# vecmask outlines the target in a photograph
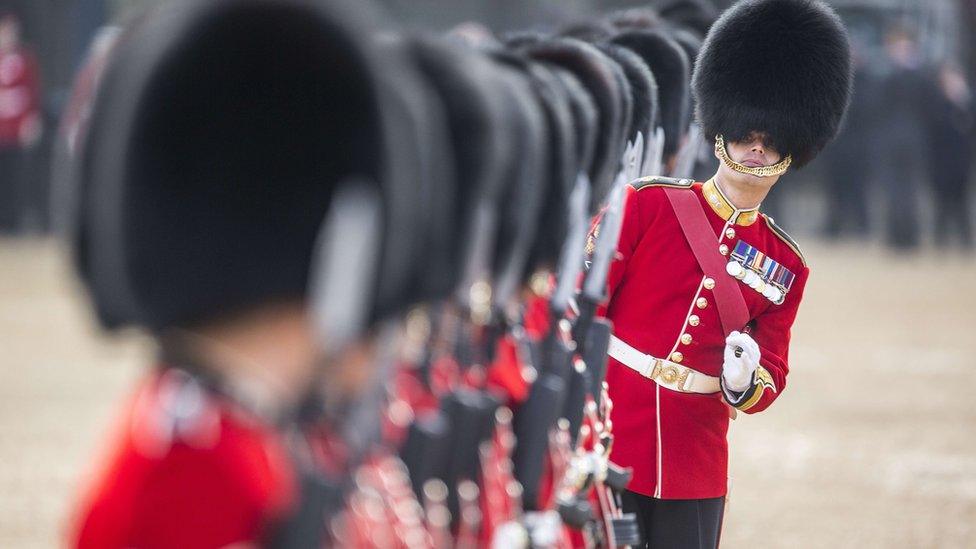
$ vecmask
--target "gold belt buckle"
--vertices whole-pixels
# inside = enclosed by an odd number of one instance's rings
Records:
[[[662,360],[658,358],[654,358],[652,371],[648,377],[652,380],[656,380],[659,375],[660,375],[661,371],[662,364]]]
[[[681,367],[674,364],[669,364],[662,368],[660,358],[655,364],[655,369],[653,379],[655,379],[659,376],[662,382],[669,385],[675,385],[678,392],[688,392],[684,386],[690,375],[690,369]]]

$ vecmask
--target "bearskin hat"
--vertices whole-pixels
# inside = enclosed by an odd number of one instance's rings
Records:
[[[532,250],[528,268],[533,270],[543,266],[551,267],[555,265],[568,230],[568,218],[569,200],[578,172],[576,154],[576,135],[568,92],[559,77],[552,73],[555,69],[538,62],[529,61],[528,74],[545,112],[548,123],[550,147],[546,178],[549,182],[538,223],[539,233]]]
[[[576,148],[575,162],[573,168],[577,173],[588,169],[592,162],[597,139],[598,117],[597,108],[592,98],[576,76],[564,69],[557,67],[552,67],[552,71],[559,79],[566,91],[573,119]]]
[[[447,40],[426,36],[418,36],[411,40],[411,51],[421,72],[445,107],[456,175],[454,189],[453,226],[457,228],[445,255],[449,259],[443,267],[453,273],[454,285],[458,282],[465,264],[466,248],[474,239],[476,212],[479,205],[496,197],[502,178],[502,166],[507,162],[506,155],[507,126],[502,121],[504,111],[493,75],[494,66],[481,55],[465,46],[459,47]]]
[[[421,175],[414,152],[400,144],[418,138],[404,133],[411,127],[390,90],[416,89],[399,58],[387,64],[364,38],[371,33],[361,7],[336,0],[326,4],[302,0],[229,0],[217,3],[174,2],[159,6],[123,33],[101,80],[74,177],[77,230],[73,243],[76,264],[93,297],[100,320],[107,328],[136,325],[154,330],[191,326],[274,301],[306,298],[315,243],[337,185],[350,180],[374,182],[385,207],[380,277],[375,282],[376,307],[389,307],[405,299],[419,243],[414,228],[425,219],[413,179]]]
[[[528,177],[527,167],[539,170],[535,180],[512,180],[516,183],[515,192],[501,206],[502,212],[517,215],[512,221],[532,223],[531,230],[520,229],[514,238],[525,239],[529,253],[521,260],[523,272],[504,275],[509,278],[518,276],[518,282],[523,282],[541,265],[552,265],[552,253],[558,253],[559,245],[565,237],[565,214],[567,201],[573,178],[569,169],[575,144],[572,134],[571,115],[565,95],[556,78],[544,64],[512,51],[497,51],[491,56],[508,72],[516,75],[527,84],[542,125],[541,142],[529,148],[519,147],[519,154],[536,149],[541,158],[529,159],[520,156],[515,169],[522,177]],[[531,121],[532,117],[522,123]]]
[[[585,19],[572,22],[560,28],[557,33],[560,36],[570,37],[593,43],[608,40],[619,31],[607,21],[596,19]]]
[[[407,235],[420,244],[413,259],[414,268],[410,270],[402,296],[417,301],[424,301],[446,295],[454,289],[456,272],[451,266],[451,257],[447,252],[451,245],[454,219],[452,214],[455,190],[455,156],[451,154],[453,145],[449,129],[449,112],[437,91],[429,79],[419,78],[413,69],[419,69],[416,64],[408,66],[410,78],[402,75],[389,82],[397,89],[389,95],[406,115],[403,121],[405,133],[414,137],[409,144],[403,144],[403,148],[412,149],[416,161],[412,164],[418,171],[409,183],[415,194],[415,199],[426,206],[425,222],[417,225]],[[379,52],[392,59],[400,58],[406,64],[410,59],[410,44],[403,36],[397,36],[378,41]]]
[[[703,39],[690,30],[678,28],[679,29],[670,29],[669,34],[675,41],[685,52],[691,64],[692,74],[696,65],[697,57],[703,44]]]
[[[713,138],[719,134],[732,141],[742,140],[755,131],[765,132],[769,145],[784,155],[792,154],[794,166],[801,167],[810,161],[837,133],[851,96],[852,64],[850,47],[846,31],[839,17],[830,7],[818,0],[744,0],[726,11],[712,27],[700,52],[693,80],[693,89],[697,105],[696,114],[706,136]]]
[[[514,51],[523,49],[531,45],[540,43],[549,39],[550,35],[534,30],[518,30],[504,33],[502,37],[504,47]]]
[[[556,38],[546,41],[528,45],[523,49],[531,57],[563,68],[574,74],[587,91],[598,109],[597,138],[593,160],[589,170],[593,191],[591,195],[591,209],[594,213],[610,187],[619,167],[623,148],[622,129],[625,125],[624,92],[621,88],[621,81],[625,81],[620,68],[592,45],[573,38]]]
[[[612,72],[617,83],[620,96],[620,103],[622,108],[621,115],[621,124],[618,129],[617,135],[618,149],[617,163],[615,168],[620,169],[620,160],[627,141],[630,137],[630,131],[633,123],[634,97],[631,89],[631,85],[622,65],[615,60],[600,47],[595,48],[604,57],[608,69]],[[615,177],[617,173],[616,169],[612,172]],[[601,192],[601,198],[605,196]]]
[[[621,68],[630,89],[631,117],[627,124],[624,140],[633,140],[638,132],[642,133],[646,139],[657,125],[659,112],[657,83],[647,64],[631,50],[608,43],[620,31],[611,22],[612,17],[607,20],[585,20],[566,26],[560,31],[561,35],[579,39],[593,44]],[[616,13],[621,17],[626,14],[641,15],[641,21],[646,21],[648,17],[653,17],[655,12],[649,8],[636,8]]]
[[[691,29],[700,38],[704,37],[719,15],[720,11],[712,0],[659,0],[656,5],[661,17],[673,25],[679,28]]]
[[[652,7],[645,6],[619,10],[611,13],[607,17],[607,22],[619,31],[634,30],[649,30],[661,26],[662,22],[661,16],[656,9]]]
[[[689,81],[691,72],[688,57],[679,44],[660,29],[653,30],[639,30],[623,32],[611,41],[633,51],[646,63],[653,74],[658,85],[661,117],[661,125],[665,133],[664,155],[670,155],[676,152],[687,129],[690,118],[690,100]]]
[[[498,303],[504,303],[511,297],[519,284],[537,233],[537,220],[547,184],[543,175],[548,167],[549,141],[545,115],[525,71],[525,60],[503,50],[491,52],[492,59],[496,62],[507,109],[506,116],[514,131],[510,141],[518,161],[509,162],[504,179],[505,186],[500,197],[498,233],[495,239],[492,269],[496,283],[492,298]]]
[[[631,50],[614,44],[599,44],[598,48],[620,65],[628,81],[633,103],[632,117],[625,138],[632,142],[636,137],[637,133],[641,133],[646,141],[650,136],[658,123],[658,92],[656,80],[645,62]]]

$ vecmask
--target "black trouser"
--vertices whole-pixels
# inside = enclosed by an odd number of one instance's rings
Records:
[[[935,240],[937,245],[944,245],[951,244],[952,232],[958,237],[959,243],[966,248],[973,248],[973,237],[970,219],[971,213],[969,191],[969,175],[968,166],[964,165],[941,167],[934,172],[932,181],[935,193]]]
[[[866,147],[851,147],[851,150],[840,151],[834,150],[826,166],[828,176],[827,185],[827,213],[825,235],[829,238],[837,238],[849,232],[858,237],[867,236],[869,225],[869,218],[867,197],[868,185],[871,176],[870,163],[866,161]]]
[[[884,188],[884,194],[887,200],[885,231],[887,244],[896,250],[905,251],[917,248],[920,240],[919,207],[919,189],[924,182],[923,160],[920,156],[921,144],[916,145],[917,141],[909,138],[899,140],[897,135],[892,136],[894,142],[889,148],[890,157],[886,159],[880,167],[881,176],[880,180]]]
[[[624,513],[636,513],[644,546],[653,549],[713,549],[718,546],[725,501],[724,497],[705,499],[677,500],[667,500],[657,499],[627,491],[622,496]]]

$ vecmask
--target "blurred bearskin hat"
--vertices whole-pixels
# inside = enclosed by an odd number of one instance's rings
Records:
[[[632,97],[633,109],[626,136],[627,140],[633,142],[639,132],[647,141],[658,123],[658,95],[657,84],[653,75],[647,65],[639,56],[629,49],[613,44],[605,43],[596,45],[604,53],[618,64],[622,69],[627,79]]]
[[[815,0],[745,0],[727,10],[711,29],[700,52],[693,80],[693,91],[697,104],[696,114],[706,136],[713,138],[720,133],[728,141],[744,140],[753,131],[765,132],[770,145],[783,155],[792,154],[794,166],[801,167],[810,161],[837,133],[851,96],[852,76],[851,52],[846,31],[838,15],[823,2]]]
[[[447,124],[452,144],[456,174],[463,174],[463,178],[457,177],[454,185],[455,203],[453,210],[455,233],[447,255],[449,259],[444,268],[456,272],[455,277],[460,277],[464,267],[468,243],[473,242],[477,209],[484,203],[496,200],[502,180],[503,167],[506,163],[508,128],[503,117],[504,110],[494,77],[492,64],[472,49],[455,41],[427,36],[418,36],[410,41],[411,51],[421,73],[431,85],[447,110]]]
[[[519,162],[508,162],[498,212],[499,218],[492,262],[495,284],[492,297],[498,303],[505,302],[516,288],[528,262],[532,244],[538,232],[537,219],[548,183],[543,176],[548,165],[549,146],[549,130],[543,109],[526,72],[524,59],[504,50],[494,50],[489,55],[497,67],[507,118],[515,132],[511,135],[512,158],[520,158]]]
[[[692,29],[700,38],[705,36],[711,26],[719,16],[720,10],[712,0],[658,0],[656,5],[661,17],[677,28]]]
[[[576,76],[567,70],[553,66],[552,73],[557,76],[567,93],[567,97],[572,115],[576,146],[576,161],[573,168],[578,172],[584,172],[591,166],[598,136],[598,111],[593,99]]]
[[[417,165],[415,150],[402,145],[417,138],[403,108],[405,94],[419,94],[418,86],[394,52],[381,57],[366,38],[373,30],[360,5],[338,0],[227,0],[213,3],[181,1],[162,4],[129,27],[119,39],[93,101],[90,122],[71,178],[75,225],[71,232],[75,262],[93,297],[100,319],[105,327],[140,326],[154,331],[193,326],[268,303],[306,298],[316,241],[336,188],[346,181],[372,183],[382,197],[384,211],[380,276],[373,282],[373,315],[382,315],[417,297],[406,291],[417,277],[413,261],[423,244],[417,226],[426,218],[413,181],[427,172]]]
[[[596,19],[585,19],[575,21],[563,26],[558,30],[557,35],[574,38],[592,43],[608,40],[619,31],[607,21]]]
[[[669,34],[674,41],[684,50],[689,60],[692,74],[696,65],[698,55],[703,44],[703,38],[699,37],[696,33],[691,30],[680,28],[669,29]]]
[[[658,85],[661,117],[660,123],[665,133],[664,155],[671,155],[676,153],[690,121],[690,99],[689,81],[691,72],[689,59],[683,48],[662,29],[625,31],[611,41],[635,52],[649,67]]]
[[[610,13],[607,17],[607,21],[615,28],[619,31],[632,30],[647,30],[659,27],[662,23],[661,17],[657,10],[652,7],[644,6],[624,9]]]
[[[622,129],[626,126],[625,92],[629,101],[629,91],[624,92],[621,83],[626,84],[626,79],[618,65],[590,44],[573,38],[563,37],[527,45],[523,50],[531,57],[564,68],[573,74],[588,92],[598,110],[596,147],[589,173],[593,189],[591,196],[591,211],[595,212],[609,189],[620,165],[624,142]]]
[[[539,62],[529,61],[527,66],[530,79],[543,107],[549,127],[550,150],[546,178],[549,182],[538,221],[539,233],[535,241],[527,268],[536,269],[542,266],[553,267],[558,259],[560,250],[568,231],[569,198],[579,169],[577,155],[577,138],[568,91],[562,81],[554,72],[555,68]]]

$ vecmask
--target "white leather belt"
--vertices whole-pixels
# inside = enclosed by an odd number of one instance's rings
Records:
[[[634,370],[643,376],[654,381],[661,386],[677,392],[690,393],[710,394],[720,391],[720,382],[718,376],[710,376],[673,362],[657,358],[641,352],[615,336],[611,336],[608,351],[608,355]]]

